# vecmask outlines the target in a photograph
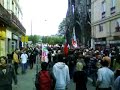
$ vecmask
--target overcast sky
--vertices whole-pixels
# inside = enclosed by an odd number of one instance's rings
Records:
[[[66,15],[68,4],[68,0],[20,0],[21,7],[23,12],[23,24],[26,29],[27,33],[25,34],[30,35],[31,33],[31,19],[32,21],[32,34],[40,35],[44,36],[49,35],[53,35],[57,33],[58,29],[58,27],[60,23]]]

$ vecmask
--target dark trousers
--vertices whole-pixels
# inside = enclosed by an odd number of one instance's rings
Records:
[[[14,62],[15,73],[18,74],[18,63]]]
[[[0,86],[0,90],[12,90],[12,85],[3,85],[5,86]]]
[[[111,87],[109,88],[99,88],[96,90],[112,90]]]
[[[114,58],[115,57],[111,57],[111,63],[110,67],[113,68]]]
[[[31,70],[33,67],[33,62],[34,64],[33,60],[31,60],[29,61],[30,67]]]

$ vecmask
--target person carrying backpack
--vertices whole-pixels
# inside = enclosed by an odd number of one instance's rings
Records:
[[[53,72],[49,72],[47,69],[48,64],[46,62],[42,62],[41,65],[41,69],[42,69],[36,76],[35,84],[36,88],[36,90],[54,90],[55,85],[56,81],[56,80],[53,74],[51,73]]]

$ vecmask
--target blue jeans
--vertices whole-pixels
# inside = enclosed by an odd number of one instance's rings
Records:
[[[26,71],[27,66],[26,63],[22,63],[22,73],[25,73]]]

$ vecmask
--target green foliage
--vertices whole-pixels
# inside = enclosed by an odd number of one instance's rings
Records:
[[[31,35],[29,36],[28,37],[29,41],[32,41],[33,44],[35,44],[39,42],[41,38],[39,35]]]
[[[44,36],[43,38],[42,36],[42,41],[43,43],[47,43],[52,45],[59,44],[63,44],[64,42],[65,41],[63,36]]]
[[[63,36],[42,36],[44,37],[37,35],[30,35],[29,37],[28,35],[29,41],[30,41],[34,42],[32,43],[35,44],[42,41],[42,43],[47,43],[52,45],[59,44],[63,44],[64,42],[65,41]]]
[[[65,31],[66,22],[66,18],[64,19],[63,20],[61,23],[60,22],[58,34],[60,35],[64,35],[66,30]]]

